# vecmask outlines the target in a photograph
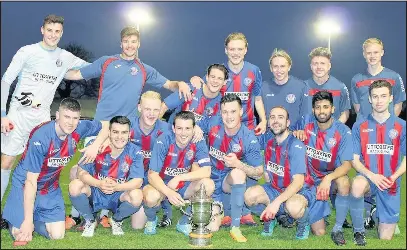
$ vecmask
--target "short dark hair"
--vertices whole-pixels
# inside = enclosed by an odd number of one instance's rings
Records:
[[[269,113],[271,113],[272,110],[278,108],[282,109],[286,112],[287,116],[287,121],[289,119],[289,115],[288,110],[284,107],[280,105],[281,106],[275,106],[272,108],[271,109]]]
[[[175,127],[175,123],[177,119],[188,120],[192,120],[193,124],[194,127],[196,123],[195,122],[195,118],[194,114],[190,111],[181,111],[176,114],[174,119],[173,124]]]
[[[116,116],[112,118],[111,117],[109,124],[109,130],[111,129],[112,125],[112,124],[116,123],[121,124],[123,125],[128,124],[129,128],[131,127],[131,123],[129,119],[125,116]]]
[[[62,100],[59,106],[59,109],[67,109],[71,111],[78,112],[82,111],[81,110],[81,106],[79,102],[75,99],[70,97],[67,97]]]
[[[217,69],[223,72],[224,74],[224,78],[225,80],[228,79],[229,75],[228,76],[229,72],[228,69],[222,64],[213,64],[209,66],[207,70],[207,75],[209,76],[210,73],[212,69]]]
[[[44,18],[43,25],[41,26],[45,27],[46,24],[53,23],[60,23],[62,26],[64,23],[64,18],[62,16],[58,16],[54,14],[51,14],[47,16]]]
[[[313,109],[315,107],[315,103],[318,101],[324,100],[328,100],[333,107],[333,99],[332,94],[328,91],[322,90],[320,91],[319,91],[313,96],[312,101],[312,105]]]
[[[223,104],[232,102],[237,101],[240,107],[242,107],[242,103],[240,97],[239,97],[235,94],[227,94],[222,97],[220,103],[222,107],[222,103]]]
[[[369,96],[371,96],[371,93],[373,89],[385,87],[389,89],[389,92],[391,96],[392,94],[392,85],[386,80],[377,80],[373,82],[369,87]]]

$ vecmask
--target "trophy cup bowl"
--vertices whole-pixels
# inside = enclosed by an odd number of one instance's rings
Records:
[[[223,212],[223,207],[221,203],[214,202],[211,197],[207,196],[204,185],[201,184],[200,188],[196,194],[189,200],[186,200],[187,206],[191,206],[191,215],[185,212],[182,206],[180,209],[183,214],[189,217],[192,223],[193,227],[192,231],[189,236],[189,244],[194,247],[208,247],[212,245],[212,234],[206,227],[215,216],[217,216]],[[218,206],[220,209],[219,213],[212,215],[213,206]]]

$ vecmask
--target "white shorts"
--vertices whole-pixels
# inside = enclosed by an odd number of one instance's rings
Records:
[[[1,153],[11,156],[16,156],[24,152],[30,134],[33,128],[44,122],[50,121],[50,111],[47,109],[34,109],[30,107],[23,107],[11,107],[9,112],[7,116],[14,126],[13,130],[12,130],[6,135],[1,132]]]

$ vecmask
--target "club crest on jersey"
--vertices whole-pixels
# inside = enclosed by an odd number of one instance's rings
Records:
[[[293,94],[288,94],[286,97],[287,104],[288,103],[294,103],[296,100],[296,96]]]
[[[232,151],[235,153],[239,152],[240,150],[241,152],[241,146],[238,144],[234,144],[232,147]]]
[[[130,167],[128,163],[127,162],[123,162],[120,168],[121,168],[121,170],[125,173],[127,173],[128,172]]]
[[[194,151],[192,150],[188,150],[186,154],[186,156],[188,160],[192,160],[192,159],[194,156]]]
[[[398,134],[398,131],[394,129],[391,129],[388,133],[389,137],[392,139],[393,139],[397,138]]]
[[[251,82],[252,84],[252,79],[250,78],[246,78],[244,79],[244,83],[246,86],[250,86]]]
[[[207,107],[205,110],[206,115],[210,116],[213,115],[214,111],[215,110],[211,107]]]
[[[328,140],[328,144],[330,148],[334,147],[335,146],[337,142],[335,138],[331,138]]]
[[[61,67],[63,63],[62,60],[58,59],[56,61],[56,65],[57,67]]]
[[[137,75],[138,71],[139,70],[135,67],[131,67],[131,75]]]

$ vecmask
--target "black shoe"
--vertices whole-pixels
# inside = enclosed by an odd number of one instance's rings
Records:
[[[163,216],[162,220],[158,223],[158,227],[162,228],[169,227],[172,223],[172,222],[171,218],[168,218],[167,215],[163,215]]]
[[[353,228],[352,224],[350,224],[347,220],[346,218],[343,224],[343,228]]]
[[[366,241],[365,234],[364,232],[355,232],[354,235],[354,243],[359,246],[364,246],[366,245]]]
[[[374,229],[376,224],[374,219],[373,216],[375,214],[376,210],[376,206],[374,206],[376,205],[372,206],[369,217],[365,218],[364,225],[365,229],[369,230]]]
[[[284,228],[293,228],[295,223],[293,222],[295,221],[290,220],[289,216],[283,215],[277,218],[278,223]]]
[[[9,225],[8,227],[8,222],[2,218],[2,215],[0,215],[1,216],[0,220],[1,218],[1,230],[6,229],[8,229]]]
[[[344,235],[342,231],[338,231],[336,232],[331,232],[331,238],[334,243],[339,246],[345,245],[346,243],[345,238],[344,240]]]

